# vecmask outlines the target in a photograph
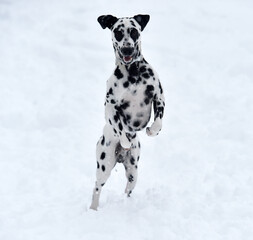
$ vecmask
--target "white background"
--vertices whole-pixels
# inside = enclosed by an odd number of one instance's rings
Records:
[[[253,47],[252,15],[253,3],[249,0],[172,1],[130,0],[126,1],[36,0],[0,0],[0,240],[112,240],[117,239],[158,240],[251,240],[253,236]],[[114,57],[110,31],[102,29],[96,19],[103,14],[111,14],[118,17],[139,14],[151,14],[151,19],[142,35],[142,53],[159,74],[166,98],[166,105],[163,129],[157,138],[149,138],[143,131],[139,134],[142,146],[138,182],[131,198],[126,198],[124,191],[126,182],[123,165],[117,165],[102,191],[99,212],[89,210],[96,169],[95,148],[104,124],[104,110],[105,84],[114,69]]]

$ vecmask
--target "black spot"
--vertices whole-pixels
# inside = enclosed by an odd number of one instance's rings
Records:
[[[152,85],[147,85],[147,87],[145,91],[145,95],[150,99],[153,98],[153,94],[154,88]]]
[[[126,126],[127,125],[127,121],[126,117],[123,116],[123,122]]]
[[[103,136],[101,141],[101,145],[104,145],[105,141],[105,137]]]
[[[135,166],[136,170],[138,167],[136,164]]]
[[[102,165],[102,171],[105,171],[105,167],[106,166]]]
[[[129,82],[133,84],[137,81],[136,80],[134,77],[129,76],[128,79]]]
[[[138,144],[139,149],[141,146],[139,141]]]
[[[131,174],[128,178],[129,183],[130,182],[133,182],[134,180],[134,178]]]
[[[100,162],[97,162],[97,166],[98,170],[100,166],[99,163]]]
[[[132,26],[136,27],[136,26],[133,20],[130,20],[130,22],[132,25]]]
[[[163,91],[163,90],[160,82],[159,80],[159,86],[160,92],[162,95]]]
[[[129,86],[129,82],[127,81],[122,85],[126,88]]]
[[[119,68],[120,67],[117,67],[114,73],[114,74],[117,78],[118,79],[124,78],[123,77],[123,75]]]
[[[138,76],[139,71],[138,73],[138,67],[136,63],[134,63],[130,66],[129,71],[129,75],[132,76]]]
[[[129,102],[127,101],[124,102],[124,103],[120,105],[121,108],[125,110],[126,109],[130,106]]]
[[[101,186],[103,187],[105,184],[106,183],[102,183]]]
[[[139,161],[140,157],[141,156],[138,156],[137,161]]]
[[[147,85],[147,89],[145,90],[149,91],[153,91],[154,90],[154,86],[152,85]]]
[[[131,135],[130,134],[126,134],[126,136],[129,141],[130,143],[131,141]]]
[[[108,92],[108,95],[112,95],[113,93],[113,89],[111,87]]]
[[[139,127],[140,125],[140,121],[134,121],[133,125],[135,126],[133,127]]]
[[[130,121],[131,119],[131,115],[130,114],[126,114],[125,117],[126,121]]]
[[[115,104],[116,103],[115,100],[112,99],[111,102],[111,104]]]
[[[147,106],[149,103],[149,98],[145,98],[145,99],[144,101]]]
[[[123,127],[121,123],[119,123],[119,125],[118,125],[121,132],[123,129]]]
[[[116,123],[119,119],[119,118],[117,114],[115,115],[114,116],[114,120]]]
[[[109,120],[109,124],[112,125],[112,123],[110,119]]]
[[[114,32],[114,35],[117,41],[121,41],[123,38],[123,33],[122,32],[116,29]],[[119,24],[118,28],[119,30],[120,25]]]
[[[135,163],[135,159],[132,157],[131,156],[130,162],[133,166]]]
[[[126,133],[126,137],[127,137],[130,142],[131,140],[131,134],[130,133]]]
[[[141,75],[143,76],[143,77],[147,79],[149,78],[149,74],[147,73],[145,73]]]
[[[130,37],[134,40],[134,43],[139,37],[139,32],[134,28],[133,28],[130,33]]]
[[[113,129],[115,134],[117,134],[117,132],[115,128]]]
[[[155,100],[153,103],[154,113],[158,112],[157,111],[157,108],[158,102]],[[156,99],[156,94],[154,98]]]
[[[97,193],[99,190],[97,187],[96,189]]]
[[[142,80],[142,78],[140,76],[137,80],[136,84],[137,82],[137,84],[141,82]]]
[[[105,158],[106,154],[105,152],[102,152],[100,158],[102,160]]]
[[[117,87],[117,83],[114,83],[114,86]]]
[[[148,71],[150,75],[150,76],[154,76],[154,74],[152,70],[152,69],[149,68]]]
[[[143,73],[146,71],[146,67],[144,66],[143,65],[140,69],[140,72]]]
[[[157,107],[157,109],[155,115],[155,119],[158,117],[162,118],[164,113],[164,107]]]

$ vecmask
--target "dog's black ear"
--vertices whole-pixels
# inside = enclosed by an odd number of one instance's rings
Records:
[[[150,19],[150,16],[148,15],[144,15],[138,14],[140,15],[135,15],[133,18],[138,22],[141,27],[141,31],[143,31]]]
[[[97,18],[99,19],[97,19],[103,29],[105,29],[107,26],[110,30],[112,28],[114,24],[118,21],[118,18],[111,15],[103,15],[99,17]]]
[[[149,15],[144,15],[138,14],[140,15],[135,15],[133,18],[138,22],[141,27],[141,30],[142,32],[149,21],[150,17]]]

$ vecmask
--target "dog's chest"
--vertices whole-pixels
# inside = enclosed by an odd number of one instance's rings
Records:
[[[145,99],[145,94],[146,84],[144,84],[141,78],[142,77],[136,78],[130,77],[126,72],[123,78],[119,80],[115,78],[114,86],[116,86],[114,89],[114,96],[118,105],[120,105],[127,102],[129,106],[129,110],[132,111],[136,110],[136,111],[141,109],[145,104],[143,104]],[[132,82],[129,81],[129,78],[132,78]]]
[[[140,130],[146,126],[150,118],[152,101],[153,97],[153,92],[154,88],[152,84],[154,81],[153,79],[144,77],[139,73],[134,75],[130,75],[128,71],[122,71],[123,78],[118,79],[117,77],[112,79],[114,87],[113,92],[117,107],[119,107],[121,114],[125,117],[124,124],[129,128],[135,130]]]
[[[118,87],[115,88],[115,97],[117,100],[118,104],[120,104],[127,101],[130,103],[131,103],[131,108],[138,108],[140,103],[144,100],[144,85],[142,84],[129,84],[128,88],[123,86],[124,82],[128,81],[126,77],[122,82],[118,82]]]

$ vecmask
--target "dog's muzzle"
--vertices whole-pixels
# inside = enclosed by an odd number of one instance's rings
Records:
[[[123,56],[123,59],[125,63],[129,63],[131,62],[133,58],[134,48],[130,47],[123,47],[122,49],[121,47],[121,52]]]

